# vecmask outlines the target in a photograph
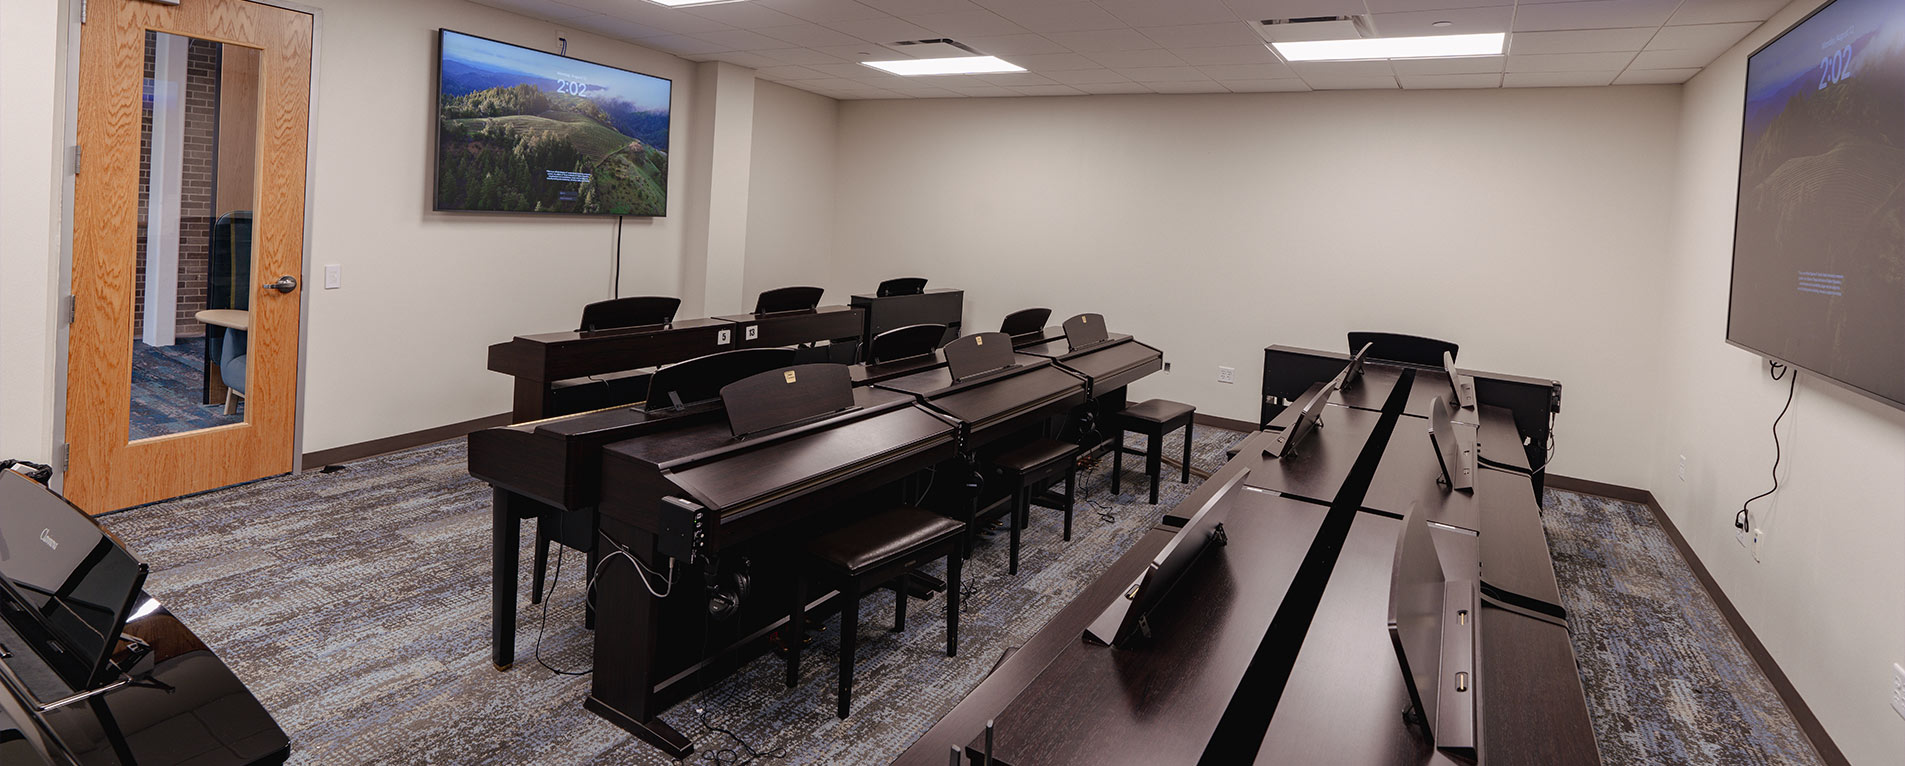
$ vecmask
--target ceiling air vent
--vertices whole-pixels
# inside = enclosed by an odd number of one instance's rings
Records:
[[[1375,24],[1369,15],[1327,16],[1263,20],[1253,27],[1266,42],[1299,42],[1367,38],[1376,36]]]

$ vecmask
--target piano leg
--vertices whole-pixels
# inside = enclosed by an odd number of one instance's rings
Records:
[[[690,740],[657,717],[663,707],[654,692],[659,673],[656,665],[661,635],[662,600],[653,596],[629,562],[617,561],[603,567],[596,581],[596,595],[602,604],[614,606],[599,612],[594,645],[594,665],[589,696],[584,699],[584,707],[626,730],[675,759],[684,759],[695,751]],[[652,535],[604,516],[593,549],[600,551],[613,550],[603,538],[622,541],[632,554],[655,566],[664,566]]]
[[[493,599],[492,610],[493,644],[493,664],[499,670],[507,670],[513,665],[514,651],[518,554],[520,523],[511,505],[511,493],[496,488],[493,492]]]

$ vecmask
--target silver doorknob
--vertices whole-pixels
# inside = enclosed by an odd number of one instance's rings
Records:
[[[297,289],[299,282],[294,276],[283,276],[275,282],[264,286],[267,289],[275,290],[283,294],[287,294],[292,292]]]

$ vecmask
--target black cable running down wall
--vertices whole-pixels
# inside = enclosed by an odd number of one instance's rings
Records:
[[[1200,759],[1199,766],[1216,766],[1251,762],[1262,743],[1338,557],[1368,491],[1389,440],[1407,402],[1416,372],[1406,368],[1383,406],[1381,416],[1334,499],[1314,541]]]

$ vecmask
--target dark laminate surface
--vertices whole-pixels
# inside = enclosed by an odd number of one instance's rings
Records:
[[[865,312],[864,338],[869,339],[883,332],[901,327],[918,324],[948,324],[946,341],[958,336],[962,322],[964,293],[960,289],[932,288],[917,294],[886,296],[860,294],[851,296],[850,305]]]
[[[1364,512],[1354,520],[1254,763],[1268,766],[1290,764],[1415,764],[1431,762],[1431,747],[1400,716],[1411,702],[1387,627],[1391,564],[1402,521]]]
[[[1380,413],[1345,407],[1329,407],[1322,413],[1322,427],[1311,433],[1297,448],[1295,454],[1280,459],[1264,457],[1261,446],[1240,450],[1237,460],[1257,460],[1245,481],[1249,484],[1314,502],[1327,504],[1334,499],[1380,417]]]
[[[1019,353],[1055,359],[1061,366],[1079,373],[1090,379],[1094,396],[1127,385],[1162,369],[1162,352],[1125,335],[1112,335],[1104,342],[1076,352],[1070,350],[1067,342],[1063,339],[1019,347]]]
[[[1371,361],[1365,363],[1365,372],[1357,389],[1333,392],[1330,401],[1334,404],[1379,411],[1401,373],[1402,367]],[[1418,371],[1403,414],[1419,418],[1428,418],[1434,398],[1439,396],[1446,402],[1452,397],[1452,390],[1445,377],[1434,371]],[[1349,361],[1345,359],[1338,366],[1339,371]]]
[[[1476,531],[1481,529],[1482,515],[1479,499],[1487,490],[1481,485],[1487,480],[1479,476],[1475,477],[1476,486],[1473,492],[1452,490],[1438,482],[1440,467],[1428,434],[1428,421],[1423,418],[1402,418],[1393,432],[1375,480],[1364,500],[1363,507],[1401,518],[1413,503],[1420,503],[1427,511],[1429,521]],[[1456,423],[1454,428],[1471,428]]]
[[[1481,762],[1485,764],[1563,766],[1600,764],[1600,757],[1567,629],[1554,624],[1484,605],[1478,614],[1479,627],[1477,686],[1482,692],[1477,712]]]
[[[855,386],[874,384],[891,379],[910,375],[927,370],[944,367],[946,363],[943,352],[936,350],[930,354],[894,360],[878,364],[863,363],[849,366],[849,371]]]
[[[720,316],[713,319],[738,325],[733,336],[734,348],[770,348],[829,340],[859,338],[864,320],[861,310],[846,306],[834,305],[818,307],[813,312],[793,312],[782,314],[741,314]],[[747,330],[754,328],[757,336],[752,339],[747,338]]]
[[[1152,615],[1153,637],[1128,648],[1105,647],[1078,641],[1059,654],[1034,683],[998,716],[995,756],[1009,766],[1069,763],[1196,763],[1304,559],[1327,509],[1240,486],[1232,491],[1234,505],[1226,521],[1230,544],[1208,550]]]
[[[44,717],[68,751],[81,765],[188,764],[208,766],[241,766],[284,763],[290,752],[289,738],[237,677],[195,634],[149,595],[142,594],[124,633],[150,643],[154,650],[129,673],[137,681],[170,685],[171,691],[149,685],[125,687],[102,696],[103,707],[81,703],[49,711]],[[55,700],[71,693],[4,623],[0,623],[0,641],[16,652],[7,662],[41,701]],[[0,762],[12,766],[12,751],[4,740],[13,724],[0,704],[0,755],[8,756]],[[130,762],[118,755],[121,744],[131,756]],[[35,756],[22,758],[21,764],[37,764]],[[0,696],[11,693],[0,687]]]
[[[1511,412],[1504,408],[1482,403],[1476,411],[1465,411],[1463,417],[1458,417],[1458,422],[1463,422],[1469,414],[1480,415],[1473,420],[1479,421],[1476,441],[1479,456],[1482,460],[1494,463],[1497,467],[1528,472],[1531,468],[1521,435],[1517,429]]]
[[[961,422],[975,447],[990,442],[993,431],[1009,432],[1019,425],[1061,413],[1085,401],[1085,382],[1078,376],[1037,357],[1018,355],[1016,367],[955,384],[945,366],[881,382],[878,387],[917,396],[928,406]]]
[[[538,502],[569,511],[594,506],[599,492],[600,448],[660,428],[668,421],[716,420],[721,416],[718,404],[707,404],[679,411],[644,412],[639,406],[619,406],[603,410],[481,430],[469,435],[469,471],[474,477]]]
[[[1478,472],[1476,494],[1482,509],[1482,580],[1485,585],[1559,609],[1561,601],[1538,504],[1529,477],[1521,474],[1485,468]]]

